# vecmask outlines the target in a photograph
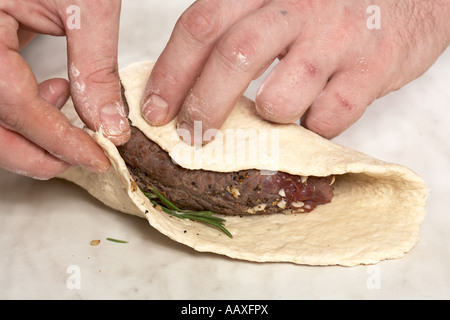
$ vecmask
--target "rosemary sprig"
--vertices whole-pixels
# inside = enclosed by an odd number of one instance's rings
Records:
[[[128,243],[128,241],[122,240],[111,238],[105,238],[109,241],[120,243]]]
[[[178,218],[184,219],[188,219],[192,221],[200,222],[217,228],[227,235],[228,237],[233,238],[232,234],[225,228],[224,224],[226,220],[215,216],[213,216],[213,212],[209,211],[196,211],[184,210],[180,209],[163,196],[159,191],[154,188],[150,187],[149,188],[151,192],[144,192],[144,193],[153,205],[161,207],[162,211],[167,213]]]

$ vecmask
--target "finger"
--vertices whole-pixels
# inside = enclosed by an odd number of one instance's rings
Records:
[[[290,123],[298,120],[301,116],[313,102],[325,86],[331,73],[334,58],[328,56],[324,59],[319,57],[325,57],[324,55],[316,54],[312,55],[314,43],[308,42],[291,48],[270,73],[262,84],[257,93],[256,100],[256,108],[259,114],[267,120],[279,123]]]
[[[58,109],[62,108],[70,97],[70,85],[68,81],[64,79],[60,78],[56,78],[54,79],[50,79],[40,83],[38,88],[40,96],[47,101],[52,105]]]
[[[377,86],[373,85],[373,80],[369,81],[366,77],[360,74],[349,71],[343,71],[333,76],[323,91],[308,110],[302,120],[302,124],[309,129],[328,139],[334,138],[344,131],[360,118],[363,114],[365,110],[380,94],[377,90]]]
[[[174,29],[171,37],[166,47],[156,63],[147,84],[143,99],[143,115],[152,125],[163,125],[175,117],[188,91],[193,86],[201,71],[204,64],[216,42],[224,32],[239,20],[263,5],[265,1],[261,0],[244,1],[232,0],[225,1],[219,0],[209,1],[201,0],[196,2],[182,14]]]
[[[18,53],[4,48],[0,53],[0,63],[2,67],[0,71],[0,112],[0,125],[23,136],[62,161],[86,167],[96,172],[105,172],[109,167],[109,161],[101,149],[86,132],[71,125],[67,118],[51,104],[39,95],[37,82],[30,68]]]
[[[83,1],[79,8],[73,14],[79,14],[79,24],[74,23],[66,28],[68,48],[69,77],[74,104],[82,120],[90,129],[101,132],[113,142],[118,145],[125,143],[130,138],[130,130],[121,96],[120,84],[117,61],[118,29],[121,4],[120,0],[102,0],[100,1]]]
[[[243,93],[249,84],[260,72],[261,68],[271,61],[288,47],[292,42],[300,27],[300,21],[293,18],[295,9],[288,7],[280,7],[278,3],[265,6],[232,27],[218,42],[211,54],[199,78],[184,102],[178,117],[179,127],[187,130],[193,134],[194,122],[199,120],[202,124],[202,132],[214,128],[220,128],[238,99]],[[255,25],[261,26],[255,29]]]
[[[22,175],[41,180],[46,180],[54,177],[64,172],[72,165],[55,157],[19,134],[15,132],[6,129],[0,126],[0,150],[9,150],[0,154],[0,167],[12,172]]]
[[[19,51],[23,50],[33,39],[36,35],[36,33],[26,30],[22,28],[19,28],[18,33],[17,31],[19,42]]]
[[[40,179],[44,180],[52,178],[67,170],[71,165],[53,156],[38,146],[19,134],[4,128],[0,126],[0,150],[9,150],[0,154],[0,167],[15,173],[36,179]],[[39,86],[39,95],[50,103],[59,109],[63,106],[69,97],[70,91],[68,82],[64,79],[53,79],[42,82]]]

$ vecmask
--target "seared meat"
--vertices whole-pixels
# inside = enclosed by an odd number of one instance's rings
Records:
[[[136,128],[132,126],[132,134],[129,142],[119,148],[119,152],[125,161],[134,180],[143,191],[148,191],[148,186],[155,188],[174,204],[180,208],[188,210],[209,210],[217,213],[242,215],[249,214],[264,214],[279,213],[288,210],[299,212],[308,212],[314,209],[317,205],[330,202],[333,195],[332,183],[335,177],[302,177],[280,172],[269,175],[263,174],[258,170],[249,170],[225,173],[202,170],[187,170],[174,163],[168,154]]]

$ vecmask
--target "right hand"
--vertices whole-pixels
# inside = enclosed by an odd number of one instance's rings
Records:
[[[142,113],[151,125],[163,125],[176,118],[180,129],[191,133],[186,142],[195,144],[194,123],[201,122],[201,137],[208,129],[218,129],[222,126],[235,104],[251,82],[262,74],[276,58],[280,60],[263,82],[256,94],[256,111],[266,120],[277,123],[291,123],[301,118],[302,125],[326,138],[332,138],[340,134],[356,121],[373,101],[397,89],[418,77],[430,67],[450,42],[450,1],[398,0],[378,0],[375,7],[379,8],[381,24],[376,28],[369,28],[368,1],[353,0],[341,1],[315,0],[197,0],[181,15],[165,48],[155,64],[144,92]]]

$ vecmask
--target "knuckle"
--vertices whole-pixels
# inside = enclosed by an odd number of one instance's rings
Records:
[[[316,76],[320,74],[320,71],[317,65],[309,61],[305,61],[302,66],[303,66],[303,72],[306,76],[307,78],[311,79],[316,78]]]
[[[319,104],[314,104],[313,106],[314,110],[307,113],[305,121],[306,127],[324,137],[330,139],[336,137],[358,120],[363,114],[366,108],[367,104],[357,95],[340,90],[335,92]]]
[[[12,108],[9,108],[5,111],[2,110],[1,114],[0,112],[1,125],[7,129],[17,132],[21,132],[24,128],[24,121],[21,116],[20,112],[15,112],[13,111],[14,107],[10,107]]]
[[[90,84],[116,84],[118,80],[118,70],[116,65],[113,61],[113,59],[96,59],[89,63],[85,70],[89,70],[86,76],[86,82]]]
[[[186,82],[191,78],[187,78],[191,75],[186,75],[183,73],[173,69],[168,66],[164,65],[165,66],[155,66],[152,71],[146,90],[147,95],[154,93],[159,94],[165,94],[169,95],[173,94],[175,88],[178,89]]]
[[[222,23],[221,22],[221,14],[217,7],[216,1],[198,1],[184,12],[180,17],[178,24],[189,36],[192,39],[196,42],[203,43],[208,43],[214,41],[220,33]]]
[[[257,56],[259,47],[258,43],[259,39],[256,35],[247,35],[231,33],[227,35],[220,41],[215,49],[217,52],[220,60],[228,69],[239,72],[248,72],[253,71],[252,67]]]
[[[351,102],[349,98],[345,97],[344,96],[344,95],[338,92],[334,95],[335,104],[338,108],[337,107],[337,112],[341,112],[343,111],[348,112],[352,112],[355,108],[355,104],[352,102]]]
[[[368,92],[360,93],[362,92],[344,92],[339,91],[335,93],[333,105],[336,107],[331,110],[336,116],[340,116],[342,118],[358,118],[365,111],[367,106],[374,100]]]

